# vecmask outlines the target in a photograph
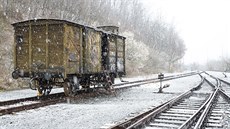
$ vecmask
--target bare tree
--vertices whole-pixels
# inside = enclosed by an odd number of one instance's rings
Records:
[[[5,68],[4,64],[9,64],[12,62],[13,30],[9,23],[36,18],[50,18],[68,20],[82,24],[91,26],[110,25],[115,25],[120,27],[120,32],[132,32],[135,43],[129,48],[128,52],[133,53],[127,56],[130,66],[132,64],[133,69],[139,69],[144,72],[157,72],[161,70],[167,70],[171,71],[175,70],[179,63],[178,61],[184,56],[185,50],[184,41],[180,38],[173,25],[165,23],[161,16],[156,16],[155,18],[151,19],[146,15],[144,7],[139,0],[28,0],[0,0],[1,3],[0,8],[0,29],[2,29],[0,35],[0,42],[1,46],[7,45],[7,49],[3,47],[0,47],[0,59],[5,60],[6,63],[1,64],[1,70]],[[139,43],[142,47],[137,47]],[[11,69],[5,73],[10,73]],[[147,55],[144,50],[148,51]],[[135,62],[139,63],[137,66]],[[137,61],[140,60],[140,63]]]

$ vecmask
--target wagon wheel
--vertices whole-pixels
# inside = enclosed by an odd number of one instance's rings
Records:
[[[65,95],[70,97],[73,96],[72,86],[69,81],[65,81],[63,84],[64,90]]]

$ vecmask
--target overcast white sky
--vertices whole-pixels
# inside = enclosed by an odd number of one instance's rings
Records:
[[[208,60],[217,59],[228,56],[230,58],[230,0],[143,0],[144,6],[154,15],[160,13],[166,21],[175,25],[177,30],[185,42],[187,50],[184,59],[184,63],[187,64],[195,62],[202,64],[206,63]]]

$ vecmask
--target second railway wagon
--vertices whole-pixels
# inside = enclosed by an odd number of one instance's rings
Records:
[[[49,94],[53,86],[56,85],[63,86],[66,95],[72,95],[81,89],[87,89],[92,86],[97,87],[105,87],[106,89],[110,89],[115,77],[125,75],[125,37],[118,35],[118,27],[112,26],[105,26],[94,28],[63,20],[51,19],[38,19],[36,20],[29,20],[12,24],[15,31],[14,38],[15,45],[14,54],[14,70],[12,74],[14,79],[21,78],[30,78],[30,88],[38,90],[39,95],[44,95]]]

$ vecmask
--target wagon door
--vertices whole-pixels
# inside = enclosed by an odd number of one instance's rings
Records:
[[[46,37],[46,25],[31,25],[31,47],[32,51],[31,60],[31,67],[32,71],[39,71],[46,68]]]
[[[61,69],[63,64],[63,28],[62,24],[43,24],[41,25],[31,25],[31,36],[32,50],[32,54],[31,58],[32,62],[32,70],[35,71],[39,71],[41,72],[45,70],[50,70],[50,71],[54,70]]]
[[[67,74],[71,74],[82,73],[82,28],[68,25],[66,25],[65,28],[65,47],[67,55],[66,59],[65,59],[67,63],[66,66],[66,72]]]
[[[84,53],[84,72],[87,73],[96,73],[101,72],[101,33],[93,29],[87,28],[86,29],[85,36]]]
[[[29,62],[29,26],[20,26],[15,28],[15,41],[16,45],[15,54],[15,66],[16,68],[22,70],[26,70],[23,72],[29,72],[29,65],[30,67]]]
[[[116,66],[117,68],[116,63],[116,37],[112,35],[109,35],[109,69],[110,71],[115,73],[116,71]]]
[[[125,39],[121,37],[117,37],[117,72],[119,73],[123,73],[124,75],[125,71]]]
[[[48,65],[48,69],[56,71],[62,71],[63,69],[63,46],[63,38],[64,32],[63,24],[49,24],[48,27],[48,38],[46,42],[48,43],[48,59],[47,63]]]

